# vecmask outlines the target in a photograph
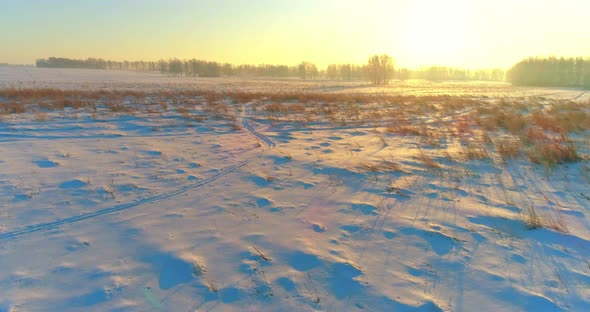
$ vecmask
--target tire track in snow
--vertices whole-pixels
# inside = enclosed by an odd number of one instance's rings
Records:
[[[149,139],[152,138],[186,137],[194,135],[190,133],[165,134],[153,135],[134,135],[126,136],[118,134],[92,135],[83,136],[71,135],[62,135],[58,136],[46,135],[38,135],[18,134],[7,132],[0,132],[0,143],[7,143],[16,142],[24,140],[31,142],[39,141],[56,140],[75,142],[91,139],[122,139],[145,138]]]
[[[254,156],[223,169],[219,172],[209,177],[187,186],[178,189],[174,191],[158,195],[138,201],[119,205],[97,211],[60,219],[50,222],[29,225],[19,229],[7,232],[0,233],[0,240],[5,240],[15,238],[29,234],[46,230],[52,229],[86,220],[92,219],[101,216],[134,208],[141,205],[148,204],[164,200],[204,186],[248,164]],[[248,123],[249,106],[246,106],[246,113],[243,118],[243,126],[251,133],[267,144],[271,148],[275,146],[275,143],[267,137],[254,130]]]
[[[122,211],[142,205],[152,203],[166,199],[182,194],[194,189],[202,187],[244,166],[250,161],[246,160],[232,166],[228,167],[213,175],[196,183],[186,186],[171,192],[158,195],[145,199],[100,210],[93,212],[56,220],[56,221],[31,225],[25,227],[20,229],[0,234],[0,240],[14,238],[28,234],[45,230],[51,229],[89,219],[116,212]]]
[[[245,110],[245,114],[242,121],[243,126],[252,134],[258,138],[266,144],[271,148],[275,147],[276,145],[274,142],[264,135],[255,130],[247,121],[250,113],[250,106],[246,104]]]

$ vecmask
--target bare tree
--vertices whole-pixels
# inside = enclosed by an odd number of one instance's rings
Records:
[[[369,58],[368,63],[366,69],[368,78],[374,85],[388,84],[393,75],[394,71],[394,62],[392,57],[388,55],[385,54],[381,55],[374,55]]]
[[[319,75],[319,71],[316,65],[309,62],[303,62],[298,65],[297,69],[299,77],[303,79],[303,80],[310,79],[315,79]]]

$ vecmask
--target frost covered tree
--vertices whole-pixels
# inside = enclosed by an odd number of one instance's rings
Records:
[[[298,73],[299,77],[305,80],[310,79],[315,79],[319,75],[319,71],[316,65],[309,62],[303,62],[298,65]]]
[[[531,57],[521,61],[513,66],[507,73],[507,77],[510,82],[516,85],[544,86],[567,87],[579,87],[590,88],[590,58],[585,57],[567,58],[548,57],[544,58],[536,57]]]
[[[388,84],[393,76],[394,70],[394,61],[392,57],[386,54],[381,55],[374,55],[369,58],[367,66],[366,65],[367,76],[372,83],[376,85]]]

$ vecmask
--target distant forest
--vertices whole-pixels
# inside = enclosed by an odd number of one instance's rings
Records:
[[[424,79],[433,81],[454,80],[473,80],[504,81],[505,73],[502,69],[472,70],[441,66],[422,67],[416,70],[395,67],[393,59],[386,55],[376,55],[370,57],[367,65],[343,64],[330,64],[324,69],[320,69],[314,64],[306,61],[294,66],[282,65],[238,65],[193,59],[184,60],[178,59],[173,59],[154,61],[114,61],[97,58],[75,59],[50,57],[46,59],[39,59],[35,62],[37,67],[54,68],[75,68],[121,70],[160,72],[165,75],[176,76],[200,77],[241,76],[270,77],[297,77],[307,80],[328,80],[341,81],[368,80],[375,84],[384,84],[393,79],[403,80],[410,79]]]
[[[418,69],[396,68],[392,57],[385,55],[374,55],[369,58],[368,63],[364,65],[346,64],[330,64],[324,69],[320,69],[314,64],[306,61],[294,66],[282,65],[238,65],[193,59],[186,60],[174,59],[154,61],[113,61],[93,58],[81,59],[57,58],[39,59],[35,62],[37,67],[58,68],[76,68],[145,71],[157,72],[172,76],[203,77],[238,76],[273,77],[297,77],[307,80],[326,80],[343,81],[366,80],[370,81],[374,84],[385,84],[392,80],[422,79],[434,81],[456,80],[463,81],[471,80],[488,81],[508,81],[515,85],[532,86],[576,87],[590,88],[590,58],[579,57],[573,58],[541,57],[533,57],[522,60],[516,64],[506,72],[501,69],[471,70],[442,66],[422,67]]]
[[[559,58],[555,57],[541,58],[538,57],[534,58],[531,57],[523,60],[512,67],[507,73],[507,80],[516,85],[535,86],[572,87],[579,87],[590,88],[590,58],[576,57],[578,58]]]

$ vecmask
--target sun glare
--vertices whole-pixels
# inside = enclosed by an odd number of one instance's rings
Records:
[[[445,63],[454,58],[460,57],[458,54],[464,49],[466,40],[466,29],[467,25],[464,5],[460,5],[456,2],[452,2],[442,1],[438,2],[422,1],[417,1],[405,16],[405,20],[402,22],[401,33],[398,33],[400,46],[412,53],[413,58],[418,59],[426,63]]]

